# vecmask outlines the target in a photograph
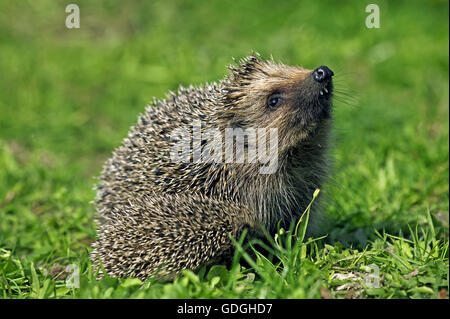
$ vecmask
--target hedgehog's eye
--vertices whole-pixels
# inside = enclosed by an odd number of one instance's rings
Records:
[[[273,95],[269,96],[267,103],[270,108],[275,108],[280,103],[281,99],[277,94],[271,94]]]

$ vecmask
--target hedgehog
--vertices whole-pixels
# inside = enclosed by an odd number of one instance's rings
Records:
[[[105,164],[97,186],[96,207],[97,239],[93,244],[91,257],[100,277],[104,274],[117,277],[172,279],[186,269],[194,271],[200,267],[231,260],[235,248],[233,242],[246,230],[249,238],[257,238],[268,233],[272,234],[280,227],[288,227],[308,206],[315,190],[325,182],[329,169],[329,143],[332,126],[332,71],[324,65],[312,70],[297,66],[289,66],[254,53],[229,66],[229,73],[220,81],[199,86],[179,87],[178,92],[170,92],[165,99],[155,99],[138,118],[137,124],[132,126],[127,136]],[[320,210],[316,201],[313,206],[313,216]],[[255,144],[259,149],[256,157]]]

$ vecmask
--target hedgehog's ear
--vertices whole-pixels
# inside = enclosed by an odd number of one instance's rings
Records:
[[[261,69],[262,65],[265,61],[260,54],[256,52],[252,52],[252,54],[246,57],[239,60],[236,60],[234,57],[232,58],[236,65],[237,66],[231,65],[228,67],[232,74],[233,80],[244,79],[248,78],[255,70]]]

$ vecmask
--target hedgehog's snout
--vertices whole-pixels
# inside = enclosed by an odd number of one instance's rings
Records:
[[[326,66],[321,66],[319,67],[313,71],[313,75],[314,79],[318,82],[322,82],[329,81],[334,74],[334,72]]]
[[[332,76],[334,76],[334,72],[326,66],[321,66],[311,72],[311,75],[314,80],[314,81],[318,87],[318,92],[321,98],[322,97],[328,97],[331,95],[332,87]]]

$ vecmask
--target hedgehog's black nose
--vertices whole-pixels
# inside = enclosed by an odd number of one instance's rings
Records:
[[[314,79],[318,82],[322,82],[330,79],[334,74],[327,66],[321,66],[316,69],[312,72]]]

